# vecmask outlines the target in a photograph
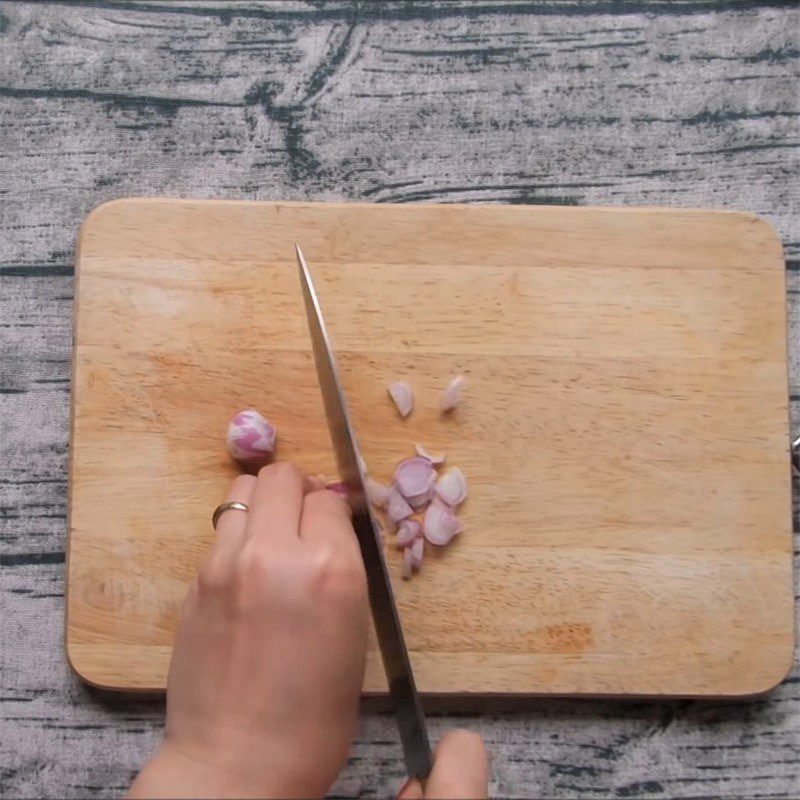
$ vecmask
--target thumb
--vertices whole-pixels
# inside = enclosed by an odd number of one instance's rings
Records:
[[[436,748],[432,772],[425,783],[424,792],[417,779],[407,782],[398,795],[398,800],[419,800],[423,797],[427,800],[483,800],[488,795],[488,769],[486,752],[481,738],[476,734],[462,730],[455,730],[444,735]]]

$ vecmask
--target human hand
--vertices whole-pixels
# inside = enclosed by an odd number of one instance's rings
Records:
[[[322,797],[345,764],[355,725],[365,662],[368,610],[364,568],[345,499],[306,480],[291,463],[266,466],[257,476],[241,475],[234,481],[226,500],[244,502],[250,511],[229,510],[219,518],[218,536],[186,598],[174,648],[167,689],[167,716],[164,743],[131,788],[130,797]]]
[[[456,730],[446,733],[439,742],[435,750],[433,768],[423,787],[418,779],[410,779],[404,784],[397,796],[398,800],[482,800],[488,796],[488,769],[486,752],[481,738],[476,734],[463,730]]]

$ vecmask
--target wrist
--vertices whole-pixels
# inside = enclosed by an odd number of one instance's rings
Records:
[[[152,758],[146,763],[129,790],[128,797],[132,800],[140,798],[251,798],[266,796],[264,787],[249,784],[247,778],[223,766],[184,752],[164,741]]]
[[[269,759],[266,748],[258,748],[258,753],[247,754],[248,749],[243,741],[240,747],[231,747],[227,753],[223,748],[215,747],[208,752],[179,744],[167,737],[133,783],[127,797],[132,800],[150,798],[249,798],[304,798],[324,795],[326,789],[315,785],[314,775],[304,775],[300,769],[291,770],[292,758]]]

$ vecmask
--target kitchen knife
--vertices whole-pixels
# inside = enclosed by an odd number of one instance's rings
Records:
[[[347,406],[338,375],[338,370],[309,270],[300,248],[295,246],[315,364],[329,430],[334,448],[341,479],[347,486],[353,515],[352,520],[366,570],[369,600],[375,629],[399,729],[408,775],[422,779],[426,778],[431,770],[432,759],[423,712],[417,691],[384,558],[379,528],[372,515],[367,497],[360,453],[350,422]]]

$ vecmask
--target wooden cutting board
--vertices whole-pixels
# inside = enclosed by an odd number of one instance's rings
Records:
[[[214,537],[209,518],[235,471],[224,450],[228,417],[245,406],[261,409],[279,428],[279,458],[294,460],[310,473],[335,471],[312,360],[292,248],[299,241],[313,269],[363,450],[372,473],[384,479],[417,442],[446,454],[468,477],[471,494],[462,511],[466,530],[447,550],[428,553],[422,573],[409,583],[399,580],[399,555],[390,545],[387,555],[418,681],[427,693],[524,693],[729,696],[764,692],[783,678],[792,658],[793,624],[784,267],[780,243],[771,227],[750,214],[680,210],[426,205],[299,204],[135,199],[105,204],[90,215],[81,231],[77,270],[68,592],[67,652],[73,668],[88,682],[114,689],[163,689],[182,596]],[[469,377],[465,404],[446,421],[436,411],[442,388],[456,372]],[[411,418],[400,421],[385,393],[388,381],[409,379],[418,398]],[[386,689],[373,641],[365,684],[368,693]]]

